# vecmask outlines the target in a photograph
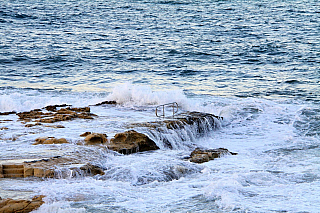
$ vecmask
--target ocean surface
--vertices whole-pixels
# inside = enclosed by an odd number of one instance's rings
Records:
[[[0,179],[0,197],[29,199],[34,195],[45,195],[45,203],[36,212],[135,212],[320,212],[320,4],[318,0],[293,0],[289,1],[271,0],[107,0],[1,0],[0,5],[0,112],[22,112],[57,104],[69,104],[75,107],[83,107],[109,100],[117,101],[117,105],[91,106],[91,112],[99,116],[92,120],[78,119],[56,123],[67,127],[58,129],[43,126],[25,127],[16,114],[0,115],[0,163],[25,159],[38,159],[79,153],[91,162],[104,168],[106,175],[90,177],[72,177],[66,173],[59,179],[40,179],[32,178]],[[179,132],[168,132],[155,136],[143,131],[155,141],[161,150],[128,155],[118,155],[104,148],[76,145],[82,139],[79,135],[88,131],[107,134],[110,139],[116,134],[128,130],[129,124],[160,120],[155,115],[155,106],[177,101],[180,111],[200,111],[224,117],[217,130],[207,132],[199,138],[194,132],[182,138]],[[196,147],[209,148],[226,148],[239,155],[229,155],[201,164],[192,163],[183,159]],[[33,146],[35,139],[42,136],[65,137],[71,144]],[[174,145],[171,149],[164,146],[161,137],[166,137]],[[61,172],[64,168],[55,168]]]

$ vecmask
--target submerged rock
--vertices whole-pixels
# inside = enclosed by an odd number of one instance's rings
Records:
[[[34,124],[26,124],[25,127],[30,127],[42,125],[42,124],[38,122]]]
[[[189,159],[191,162],[198,163],[202,163],[207,162],[216,158],[218,158],[224,155],[237,155],[237,153],[230,152],[229,150],[224,148],[212,149],[208,149],[204,150],[199,148],[196,148],[191,154]]]
[[[155,150],[159,149],[159,148],[153,140],[152,140],[147,136],[141,133],[139,133],[133,130],[131,130],[123,133],[119,133],[115,135],[115,137],[111,140],[109,144],[107,145],[110,150],[116,151],[122,154],[129,154],[133,153],[146,151]]]
[[[38,196],[34,196],[31,201],[27,200],[14,200],[10,198],[1,200],[0,203],[0,213],[28,213],[39,208],[44,202],[42,199],[45,197],[42,195]]]
[[[37,138],[35,141],[37,142],[33,143],[33,145],[44,144],[59,144],[68,143],[68,141],[64,138],[56,139],[58,138],[50,137],[40,137],[42,138]]]

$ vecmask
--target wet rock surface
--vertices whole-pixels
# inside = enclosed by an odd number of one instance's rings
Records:
[[[137,127],[145,127],[155,129],[163,128],[164,127],[168,129],[182,129],[186,127],[187,126],[196,126],[198,127],[197,131],[200,133],[205,132],[206,128],[210,128],[212,129],[217,128],[219,124],[218,123],[217,121],[222,120],[223,120],[223,117],[220,117],[209,113],[197,112],[184,112],[186,113],[181,113],[177,115],[173,118],[163,119],[165,120],[151,122],[135,123],[129,125],[127,126],[132,128]]]
[[[44,108],[49,112],[43,112],[42,109],[35,109],[27,112],[23,112],[17,113],[17,114],[22,122],[35,122],[38,126],[42,123],[53,123],[63,121],[68,121],[79,118],[80,119],[95,119],[92,117],[97,115],[90,113],[90,107],[77,108],[73,108],[69,107],[57,109],[57,107],[66,106],[68,105],[55,105],[53,106],[48,106]],[[26,127],[31,127],[35,125],[29,124],[31,125],[27,124]]]
[[[154,141],[153,141],[147,136],[134,130],[130,130],[123,133],[120,133],[116,134],[114,138],[110,140],[110,142],[107,146],[110,150],[116,151],[122,154],[129,154],[133,153],[146,151],[155,150],[159,149],[159,148]]]
[[[37,138],[35,141],[37,142],[33,143],[33,145],[44,144],[59,144],[68,143],[68,141],[64,138],[56,139],[58,138],[52,137],[40,137],[42,138]]]
[[[103,175],[104,173],[103,169],[96,165],[86,162],[85,157],[65,157],[57,156],[55,157],[42,159],[38,160],[26,161],[22,163],[12,164],[0,164],[0,178],[26,178],[30,177],[47,178],[58,178],[82,176],[86,176]]]
[[[106,134],[96,133],[91,133],[89,134],[84,134],[86,135],[84,140],[86,145],[94,145],[103,144],[107,142],[107,136]]]
[[[98,103],[93,106],[107,105],[113,105],[118,103],[115,101],[104,101],[99,103]]]
[[[224,148],[212,149],[204,149],[196,148],[191,154],[189,159],[191,163],[192,162],[197,163],[202,163],[207,162],[216,158],[219,158],[224,155],[237,155],[237,153],[230,152],[229,150]]]
[[[10,111],[12,112],[0,112],[0,115],[5,115],[16,114],[16,112],[14,111]]]
[[[29,200],[14,200],[10,198],[6,199],[0,199],[0,213],[28,213],[39,208],[44,202],[42,199],[45,197],[41,195],[39,196],[34,196],[31,201]]]

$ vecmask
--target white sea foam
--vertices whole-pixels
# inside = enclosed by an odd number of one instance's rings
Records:
[[[70,202],[67,202],[63,201],[61,202],[56,202],[49,204],[46,203],[42,205],[36,210],[32,211],[32,213],[69,213],[85,213],[86,211],[86,209],[84,208],[74,208],[70,207]]]
[[[156,91],[152,91],[151,87],[145,86],[134,85],[130,83],[126,83],[122,84],[119,84],[115,86],[111,94],[106,98],[110,100],[114,100],[118,103],[128,106],[138,106],[157,105],[175,102],[180,103],[178,104],[183,105],[187,103],[187,99],[185,95],[182,90],[178,90]]]
[[[1,91],[0,96],[0,112],[15,111],[19,112],[42,108],[49,105],[53,105],[66,104],[76,106],[87,106],[92,104],[96,104],[100,102],[105,101],[106,96],[105,93],[85,93],[87,92],[79,93],[66,93],[52,92],[46,93],[41,91],[31,90],[4,90],[6,91]]]

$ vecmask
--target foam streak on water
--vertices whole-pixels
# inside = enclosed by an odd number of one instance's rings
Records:
[[[99,116],[91,120],[78,119],[54,123],[66,128],[56,128],[45,126],[25,127],[16,114],[0,115],[0,162],[16,162],[60,156],[85,158],[104,169],[105,175],[86,177],[80,172],[73,173],[68,166],[55,167],[57,179],[0,179],[0,194],[2,198],[29,199],[34,195],[45,195],[45,203],[36,212],[259,212],[319,212],[320,182],[320,84],[319,1],[261,1],[247,0],[241,1],[191,0],[134,0],[42,1],[2,0],[0,4],[0,112],[23,112],[51,105],[66,104],[76,107],[90,106],[91,112]],[[123,155],[100,147],[79,145],[83,138],[79,135],[87,131],[107,134],[109,139],[116,134],[130,129],[143,132],[153,139],[160,148],[156,151]],[[199,126],[187,126],[181,130],[148,128],[135,124],[161,121],[155,114],[155,106],[177,101],[179,112],[194,111],[211,113],[224,118],[211,127],[205,119]],[[186,158],[196,146],[208,149],[223,147],[239,155],[229,155],[201,164],[190,163]],[[32,146],[37,137],[67,138],[70,144]],[[117,105],[94,105],[104,101],[117,101]],[[204,134],[197,134],[198,127],[205,128]]]

